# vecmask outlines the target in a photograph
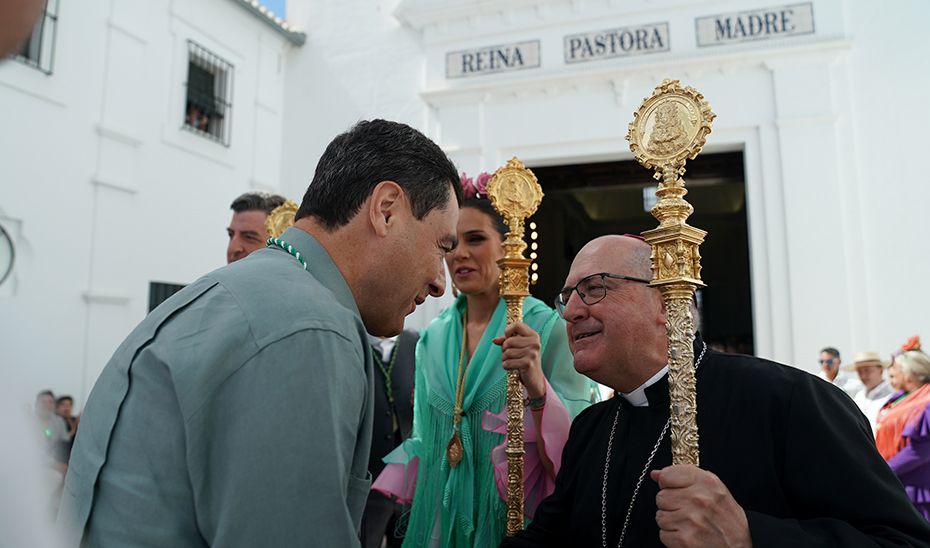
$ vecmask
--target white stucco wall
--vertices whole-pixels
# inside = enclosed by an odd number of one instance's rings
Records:
[[[920,67],[929,47],[918,39],[921,19],[930,12],[927,3],[885,6],[866,1],[813,1],[814,34],[707,48],[696,45],[694,21],[697,17],[784,5],[766,1],[574,2],[409,0],[392,6],[394,15],[422,36],[424,63],[422,97],[428,106],[425,124],[398,113],[412,86],[398,86],[388,77],[414,73],[408,58],[417,48],[396,50],[396,43],[413,43],[409,32],[393,27],[385,3],[345,2],[307,16],[316,51],[327,60],[325,76],[309,69],[300,73],[322,78],[326,92],[306,105],[335,132],[357,118],[376,116],[396,117],[420,127],[436,138],[465,172],[492,171],[515,155],[531,166],[631,158],[624,136],[633,111],[664,77],[675,77],[703,92],[718,115],[706,151],[743,150],[745,155],[757,353],[813,370],[818,349],[826,344],[838,346],[847,354],[868,348],[888,352],[914,333],[927,332],[928,319],[908,302],[921,301],[913,292],[927,267],[926,230],[917,212],[928,206],[928,192],[903,159],[921,156],[920,129],[928,119],[919,99],[930,80]],[[657,22],[669,22],[670,52],[571,65],[564,63],[563,36]],[[450,52],[539,39],[541,67],[517,72],[456,79],[446,79],[446,54]],[[308,172],[331,132],[325,132],[306,160]],[[292,54],[292,67],[305,66],[310,48]],[[908,266],[890,274],[891,265],[907,256]],[[345,32],[353,20],[368,33]],[[298,142],[292,131],[285,139],[286,147]],[[281,161],[290,163],[295,154],[287,152]],[[367,92],[376,85],[377,101]]]
[[[930,77],[922,67],[929,47],[920,40],[920,21],[930,13],[930,5],[918,2],[880,6],[868,1],[819,0],[812,3],[815,33],[723,46],[699,47],[694,36],[697,17],[780,6],[779,2],[649,2],[588,1],[584,2],[451,2],[408,0],[394,12],[411,26],[422,29],[427,63],[425,99],[430,106],[431,129],[465,172],[492,171],[515,155],[530,166],[632,158],[624,138],[633,111],[664,77],[673,77],[703,92],[718,115],[705,152],[743,150],[745,155],[756,349],[758,354],[815,371],[818,349],[826,345],[838,346],[850,359],[853,352],[872,348],[887,354],[914,333],[927,333],[930,323],[922,309],[928,302],[918,290],[930,264],[927,254],[928,229],[918,212],[930,205],[930,191],[905,158],[920,158],[925,140],[920,132],[930,117],[920,105]],[[671,46],[669,52],[568,65],[564,61],[563,36],[667,21]],[[445,55],[450,52],[539,39],[541,67],[508,73],[447,80]],[[704,264],[705,270],[727,266]]]
[[[226,227],[230,218],[229,202],[251,188],[277,190],[280,178],[280,144],[286,39],[234,2],[224,0],[60,3],[54,71],[50,76],[11,60],[0,64],[0,103],[5,107],[0,132],[0,222],[14,233],[18,255],[13,278],[0,288],[0,357],[3,373],[23,385],[23,402],[31,402],[40,388],[73,395],[78,410],[110,355],[147,312],[150,281],[186,284],[225,263]],[[234,65],[232,131],[228,147],[183,130],[189,39]]]
[[[813,0],[815,34],[709,48],[695,45],[695,17],[784,5],[761,1],[616,1],[289,0],[287,22],[307,33],[307,44],[297,49],[231,0],[150,1],[130,4],[96,1],[61,4],[53,75],[48,76],[12,61],[0,66],[0,222],[15,235],[18,257],[13,279],[0,286],[0,369],[23,385],[24,402],[45,386],[75,395],[78,407],[112,351],[145,314],[150,281],[186,283],[223,264],[230,200],[250,188],[273,189],[299,202],[323,150],[332,137],[361,118],[383,117],[410,123],[438,141],[465,172],[492,171],[515,155],[531,166],[631,158],[624,136],[633,111],[664,77],[675,77],[703,92],[718,115],[705,152],[744,150],[757,353],[812,370],[820,346],[835,345],[847,356],[858,350],[891,351],[912,334],[930,335],[922,287],[930,264],[926,221],[930,193],[921,169],[928,115],[922,100],[930,80],[925,67],[930,47],[920,36],[930,5],[924,2],[882,4],[866,0]],[[228,149],[182,130],[187,38],[193,40],[235,65],[232,140]],[[566,35],[667,21],[671,46],[668,52],[566,65],[562,41]],[[446,52],[539,39],[541,67],[517,72],[449,80],[444,73]],[[450,300],[448,296],[422,306],[406,323],[421,328]]]
[[[859,211],[845,220],[851,236],[845,246],[849,261],[839,265],[840,271],[867,289],[862,294],[850,293],[845,296],[854,314],[848,342],[853,343],[860,337],[869,342],[858,347],[887,350],[903,343],[907,336],[921,334],[930,341],[930,302],[925,285],[930,269],[930,224],[926,218],[930,207],[930,187],[922,159],[926,157],[927,138],[923,130],[930,122],[930,111],[922,107],[930,79],[926,61],[930,55],[930,43],[919,38],[923,31],[922,21],[930,16],[930,3],[908,2],[888,6],[863,0],[852,4],[845,14],[853,49],[849,57],[847,81],[850,96],[840,98],[853,114],[848,121],[842,119],[842,140],[849,148],[843,156],[844,175],[856,181],[855,203]],[[812,253],[808,264],[815,268],[822,256]],[[825,320],[837,319],[838,313],[824,309]]]
[[[429,108],[420,96],[425,84],[425,63],[421,32],[403,24],[392,15],[398,0],[359,0],[324,2],[308,0],[288,0],[288,22],[307,33],[307,43],[301,48],[291,50],[288,55],[284,107],[286,113],[281,159],[282,193],[299,203],[311,180],[317,162],[331,139],[359,120],[378,118],[400,121],[419,129],[438,141],[438,137],[428,126]],[[448,292],[443,299],[429,299],[407,318],[406,326],[413,329],[425,327],[452,299]]]

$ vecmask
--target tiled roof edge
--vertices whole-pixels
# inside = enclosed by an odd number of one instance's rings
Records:
[[[238,4],[245,8],[285,37],[297,46],[302,46],[306,40],[306,34],[289,26],[288,23],[262,5],[256,0],[233,0]]]

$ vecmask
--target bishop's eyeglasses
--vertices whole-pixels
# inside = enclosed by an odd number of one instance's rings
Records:
[[[651,280],[608,273],[598,273],[586,277],[581,280],[573,287],[564,289],[556,296],[555,303],[555,307],[560,317],[564,317],[564,309],[571,296],[572,292],[577,292],[582,301],[588,305],[596,304],[605,298],[607,293],[607,286],[605,282],[605,278],[609,278],[621,280],[629,280],[649,284]]]

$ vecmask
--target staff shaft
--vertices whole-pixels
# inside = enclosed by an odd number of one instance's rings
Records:
[[[523,529],[524,469],[524,408],[523,387],[519,371],[509,371],[507,379],[507,446],[505,451],[508,459],[508,499],[507,520],[508,536],[513,536]],[[505,291],[503,297],[507,306],[507,325],[523,320],[523,304],[526,294],[525,290],[519,291],[510,283],[503,283],[507,287],[515,291]],[[502,279],[513,281],[513,273],[519,278],[525,278],[529,261],[525,259],[506,259],[502,259]]]
[[[673,464],[687,464],[699,467],[699,440],[697,424],[696,383],[693,366],[694,360],[692,343],[693,337],[693,320],[691,312],[691,302],[693,291],[693,285],[686,283],[667,286],[663,290],[666,303],[666,324],[668,339],[670,410],[671,421],[670,432]]]
[[[507,305],[508,325],[523,320],[523,301],[529,294],[529,267],[532,261],[522,256],[527,244],[523,240],[524,220],[535,212],[543,197],[543,192],[531,170],[527,169],[517,158],[512,158],[506,166],[497,170],[487,186],[487,193],[495,208],[505,219],[510,228],[502,245],[506,255],[497,261],[501,269],[500,292]],[[508,484],[508,507],[507,511],[508,537],[523,529],[524,465],[523,423],[524,411],[523,389],[519,372],[512,371],[508,373],[507,398],[508,421],[507,430]]]

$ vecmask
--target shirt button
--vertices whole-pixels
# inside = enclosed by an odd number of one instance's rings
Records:
[[[392,435],[390,434],[386,435],[385,438],[386,440],[390,440],[392,437]]]
[[[391,416],[391,412],[386,410],[385,415],[389,417]]]

